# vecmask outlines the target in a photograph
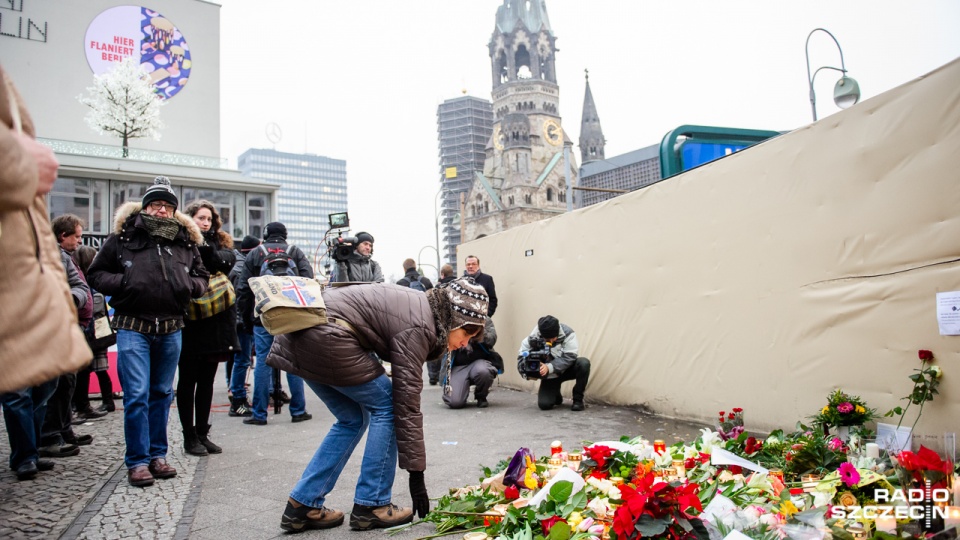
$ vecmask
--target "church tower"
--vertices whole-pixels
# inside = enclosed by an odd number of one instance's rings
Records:
[[[556,75],[556,38],[550,25],[545,0],[504,0],[497,11],[495,27],[488,46],[491,61],[492,95],[494,118],[493,133],[485,148],[486,156],[482,173],[476,172],[472,187],[465,198],[463,212],[464,242],[560,214],[566,210],[566,182],[576,185],[577,166],[570,150],[572,142],[563,130],[559,113],[559,88]]]
[[[582,163],[594,160],[605,160],[605,141],[589,82],[589,72],[585,70],[586,83],[579,140],[579,145],[581,149],[581,157]]]

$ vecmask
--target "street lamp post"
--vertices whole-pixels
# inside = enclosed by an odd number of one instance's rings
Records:
[[[860,90],[857,81],[850,77],[847,77],[842,50],[835,36],[824,28],[816,28],[807,35],[805,49],[810,101],[812,110],[813,120],[817,122],[816,98],[814,88],[814,81],[817,74],[824,69],[834,70],[843,74],[834,86],[834,100],[837,106],[843,109],[847,108],[857,103],[860,97]],[[831,37],[836,45],[840,54],[841,68],[829,66],[822,66],[811,74],[809,55],[809,44],[811,36],[818,31],[822,31]]]

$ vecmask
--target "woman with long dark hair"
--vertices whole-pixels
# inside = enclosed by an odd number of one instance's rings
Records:
[[[177,407],[184,435],[184,448],[187,453],[200,456],[221,453],[223,449],[209,440],[210,420],[214,381],[219,364],[228,360],[240,348],[236,332],[236,306],[232,305],[226,310],[209,317],[193,320],[186,319],[182,333],[183,341],[179,363],[179,377],[177,387]],[[186,213],[198,226],[204,239],[204,245],[198,247],[204,266],[212,278],[218,273],[228,274],[234,263],[233,240],[229,234],[221,230],[222,221],[214,205],[205,199],[193,203],[187,207]]]

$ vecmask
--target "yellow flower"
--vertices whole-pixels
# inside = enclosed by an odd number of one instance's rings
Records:
[[[856,413],[861,414],[865,413],[867,411],[866,410],[863,406],[859,405],[858,404],[855,408]]]
[[[858,502],[856,497],[851,491],[845,491],[840,493],[838,497],[838,503],[842,506],[848,507],[853,506],[858,506]]]
[[[821,410],[821,414],[826,414],[828,413],[830,409],[829,405],[827,406],[826,406]]]
[[[582,515],[578,512],[572,512],[567,520],[568,525],[570,526],[571,530],[575,530],[578,525],[583,521]]]
[[[791,500],[787,500],[782,502],[779,508],[779,512],[783,515],[785,519],[788,518],[799,511],[795,504]]]
[[[533,477],[536,470],[536,467],[532,460],[529,456],[526,456],[526,469],[524,477],[524,485],[529,489],[535,489],[537,486],[537,480]]]

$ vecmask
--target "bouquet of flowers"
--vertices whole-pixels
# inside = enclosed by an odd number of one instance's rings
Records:
[[[723,411],[719,411],[718,428],[717,432],[724,441],[737,438],[740,434],[744,432],[743,415],[743,408],[734,407],[729,413]]]
[[[645,475],[636,479],[636,485],[621,485],[621,492],[623,504],[614,512],[611,540],[636,540],[640,538],[648,538],[678,540],[691,540],[708,536],[702,522],[696,517],[703,509],[698,495],[699,485],[695,483],[667,482],[656,481],[653,475]]]
[[[896,457],[897,465],[897,474],[903,487],[922,487],[929,479],[932,489],[950,489],[953,471],[953,464],[948,460],[943,460],[938,453],[922,445],[916,453],[909,451],[901,451]]]
[[[865,402],[859,397],[846,394],[841,389],[837,389],[828,396],[827,403],[816,416],[811,417],[812,422],[823,427],[825,431],[830,427],[847,426],[860,426],[876,418],[876,411],[867,407]]]

